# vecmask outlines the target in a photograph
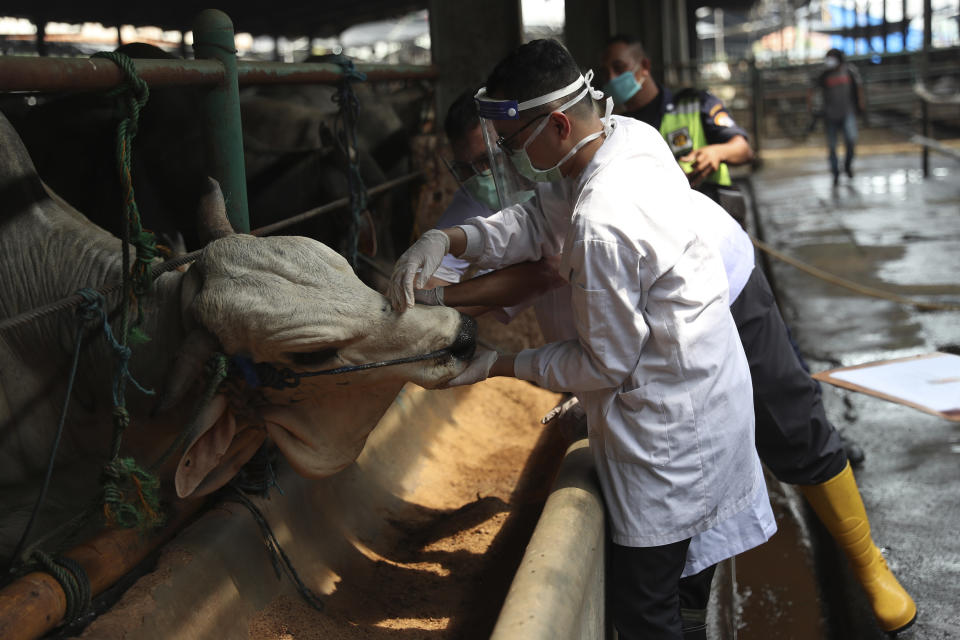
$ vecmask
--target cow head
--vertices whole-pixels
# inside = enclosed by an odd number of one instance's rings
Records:
[[[241,387],[240,409],[235,398],[218,397],[203,410],[198,429],[177,467],[175,482],[179,496],[208,494],[228,481],[269,435],[297,472],[308,477],[325,477],[349,465],[360,453],[367,436],[407,380],[430,389],[441,385],[462,371],[474,348],[474,322],[450,308],[419,306],[403,314],[394,312],[388,300],[359,281],[345,259],[323,244],[304,237],[256,237],[231,233],[223,211],[222,197],[215,183],[202,204],[201,218],[207,217],[213,239],[184,278],[181,291],[185,322],[196,326],[182,353],[179,384],[191,379],[189,363],[196,372],[206,347],[216,344],[227,354],[296,371],[311,371],[404,358],[439,351],[443,354],[428,360],[335,375],[303,378],[298,386],[283,390]]]

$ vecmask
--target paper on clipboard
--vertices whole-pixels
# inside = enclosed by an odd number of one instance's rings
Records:
[[[960,421],[960,356],[937,352],[920,356],[883,361],[822,372],[814,375],[816,379],[846,388],[862,392],[905,405],[955,421]]]

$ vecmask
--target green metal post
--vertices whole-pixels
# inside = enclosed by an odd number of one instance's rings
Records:
[[[238,232],[245,233],[250,231],[247,197],[234,32],[232,21],[223,11],[208,9],[198,14],[193,26],[195,58],[215,59],[222,64],[225,70],[224,81],[208,90],[202,108],[202,120],[204,131],[208,171],[220,184],[225,200],[228,217],[233,227]]]

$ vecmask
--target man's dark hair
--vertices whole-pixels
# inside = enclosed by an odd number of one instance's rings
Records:
[[[475,128],[479,126],[479,117],[477,107],[474,99],[477,89],[472,89],[461,93],[449,107],[444,122],[444,130],[448,140],[452,143],[464,137]]]
[[[499,63],[492,72],[486,82],[487,94],[493,98],[510,98],[521,102],[538,97],[563,88],[576,80],[582,73],[571,55],[559,42],[549,39],[538,39],[523,45]],[[576,96],[575,92],[540,107],[522,112],[521,118],[526,119],[555,109]],[[566,111],[571,114],[584,115],[594,111],[593,101],[589,94]],[[582,87],[576,91],[584,91]]]
[[[844,53],[840,50],[836,48],[832,48],[826,53],[825,57],[836,57],[840,63],[844,62],[845,57]]]
[[[647,57],[644,47],[640,39],[635,36],[628,34],[620,33],[612,36],[606,41],[605,48],[609,47],[614,44],[623,44],[628,46],[638,61]]]

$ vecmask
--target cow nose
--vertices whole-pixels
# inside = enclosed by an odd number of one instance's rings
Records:
[[[456,339],[450,347],[450,351],[453,356],[460,360],[467,360],[473,357],[476,346],[477,325],[476,321],[473,317],[461,313],[461,320]]]

